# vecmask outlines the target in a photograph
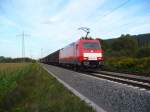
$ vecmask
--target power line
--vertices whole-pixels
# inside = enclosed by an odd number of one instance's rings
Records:
[[[31,48],[30,51],[30,58],[33,59],[32,52]]]
[[[130,0],[127,0],[118,6],[112,9],[111,11],[101,17],[105,17],[109,15],[122,7],[127,4]]]
[[[41,48],[41,59],[43,56],[43,48]]]
[[[97,20],[99,21],[108,16],[114,12],[127,4],[130,0],[126,0],[126,1],[114,8],[107,13],[101,16],[102,17]],[[98,23],[93,23],[96,24]],[[92,25],[93,25],[93,24],[92,23]]]
[[[16,35],[22,37],[22,58],[24,62],[25,54],[25,37],[30,36],[26,34],[25,34],[23,30],[22,34]]]

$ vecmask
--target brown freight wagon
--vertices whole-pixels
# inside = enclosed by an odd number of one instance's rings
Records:
[[[59,64],[59,51],[60,50],[56,51],[51,54],[47,56],[43,59],[43,62],[49,64],[56,64],[54,65]]]

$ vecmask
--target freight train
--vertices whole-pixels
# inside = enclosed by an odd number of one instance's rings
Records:
[[[40,60],[42,63],[51,64],[66,66],[70,66],[74,68],[99,68],[104,65],[103,64],[104,59],[103,58],[103,51],[101,47],[100,41],[96,39],[79,39],[78,41],[74,42],[63,48],[52,53],[45,57]]]

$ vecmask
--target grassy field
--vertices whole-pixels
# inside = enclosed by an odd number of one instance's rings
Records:
[[[94,110],[90,107],[83,101],[82,101],[77,97],[74,95],[69,91],[54,78],[51,76],[37,64],[15,64],[11,63],[13,64],[0,64],[0,112],[94,112]]]

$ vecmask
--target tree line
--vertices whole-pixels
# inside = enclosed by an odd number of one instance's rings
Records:
[[[35,60],[30,58],[12,58],[8,57],[0,56],[0,63],[14,63],[27,62],[35,62]]]
[[[146,34],[134,35],[127,34],[125,35],[123,34],[119,37],[114,39],[102,40],[101,39],[102,47],[103,48],[105,52],[105,56],[108,57],[123,57],[121,56],[126,57],[150,57],[150,34]]]

